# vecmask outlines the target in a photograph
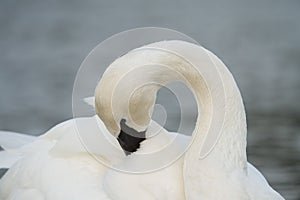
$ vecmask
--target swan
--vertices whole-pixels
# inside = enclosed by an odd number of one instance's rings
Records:
[[[183,159],[182,173],[185,198],[189,200],[200,199],[210,200],[223,199],[255,200],[257,199],[272,200],[284,198],[271,188],[263,176],[254,166],[247,162],[246,149],[246,116],[241,94],[231,73],[221,61],[212,53],[204,48],[194,44],[182,41],[162,41],[138,48],[118,59],[106,70],[96,89],[95,101],[96,111],[110,133],[116,137],[123,133],[120,123],[124,119],[127,125],[137,133],[141,133],[146,130],[151,122],[151,115],[157,92],[160,87],[174,81],[180,81],[187,85],[194,95],[200,112],[193,134],[193,140]],[[126,179],[131,177],[116,176],[115,184],[111,185],[110,190],[115,191],[126,186]],[[138,187],[137,183],[134,188]]]
[[[232,75],[221,61],[212,53],[200,46],[182,41],[163,41],[144,46],[131,51],[113,62],[106,70],[95,91],[95,108],[97,115],[90,117],[72,119],[57,125],[41,136],[23,139],[19,134],[14,133],[0,132],[0,144],[5,150],[0,157],[0,167],[10,167],[8,171],[0,181],[0,199],[8,200],[13,199],[48,199],[52,200],[71,199],[186,199],[239,199],[243,200],[262,199],[284,199],[278,193],[271,188],[263,176],[254,166],[247,162],[246,151],[246,121],[244,108],[241,96]],[[168,132],[151,119],[156,93],[161,86],[174,81],[181,81],[189,87],[195,96],[200,113],[192,138],[175,133]],[[126,173],[116,170],[98,161],[87,151],[79,137],[76,128],[79,123],[83,126],[85,139],[92,147],[92,154],[98,156],[111,165],[124,169],[128,168],[143,167],[147,168],[150,162],[145,163],[141,155],[157,150],[172,140],[171,152],[179,153],[186,150],[185,154],[174,162],[158,170],[140,174]],[[214,148],[204,148],[206,143],[217,129],[210,129],[209,124],[221,124],[220,135],[213,137],[217,141],[208,146]],[[214,81],[214,76],[220,76],[223,84],[221,88]],[[130,137],[128,132],[142,135],[137,140]],[[162,153],[160,161],[164,161],[168,155]],[[25,142],[12,143],[11,138]],[[222,93],[226,94],[224,101],[220,98]],[[199,66],[187,61],[200,62]],[[187,151],[185,148],[187,143],[191,143]],[[153,137],[151,133],[160,133]],[[111,148],[112,144],[120,148]],[[210,66],[213,62],[214,67]]]

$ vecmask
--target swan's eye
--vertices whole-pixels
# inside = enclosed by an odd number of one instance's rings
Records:
[[[140,146],[140,143],[145,140],[145,135],[146,131],[139,132],[134,129],[127,126],[125,122],[127,121],[123,119],[122,119],[120,123],[121,127],[121,130],[117,139],[120,145],[124,151],[126,155],[130,155],[131,153],[136,151]]]

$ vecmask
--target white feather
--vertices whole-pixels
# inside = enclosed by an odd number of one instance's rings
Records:
[[[37,137],[18,133],[6,131],[0,131],[0,145],[3,149],[0,153],[0,168],[9,168],[17,161],[21,158],[23,153],[21,149],[23,147],[30,143],[32,143],[36,138]]]
[[[94,108],[95,108],[95,97],[87,97],[83,99],[85,103],[86,103]]]
[[[0,131],[0,146],[4,149],[9,150],[7,149],[12,149],[19,148],[25,145],[26,144],[33,142],[36,138],[35,136],[31,136],[29,135],[12,132],[6,131]]]

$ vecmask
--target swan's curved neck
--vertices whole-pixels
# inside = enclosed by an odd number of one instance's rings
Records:
[[[200,113],[193,135],[193,143],[185,154],[185,159],[189,166],[186,166],[187,171],[199,170],[194,163],[202,162],[202,166],[205,165],[212,168],[220,168],[229,170],[239,168],[243,170],[246,169],[246,122],[244,108],[241,96],[238,88],[231,74],[222,62],[213,54],[200,46],[181,41],[165,41],[151,44],[134,50],[126,55],[120,58],[112,64],[104,75],[97,90],[106,90],[105,95],[100,98],[96,93],[96,107],[98,98],[100,99],[98,103],[102,109],[106,109],[112,99],[116,99],[133,98],[129,104],[133,109],[133,118],[137,119],[142,128],[150,120],[143,110],[149,109],[153,106],[156,93],[160,85],[164,85],[173,81],[182,81],[189,87],[195,96]],[[107,112],[103,111],[100,117],[108,127],[113,127],[112,131],[118,132],[117,124]],[[118,113],[128,112],[123,107],[127,108],[121,101],[112,106],[113,108],[120,109]],[[119,88],[119,92],[115,91],[108,91],[108,88]],[[122,117],[117,114],[114,118],[121,119]],[[137,89],[134,94],[131,93],[133,89]],[[119,83],[123,81],[126,80],[123,85]],[[104,85],[109,82],[111,85]],[[120,96],[112,96],[115,94]]]
[[[185,155],[185,159],[183,172],[185,185],[186,199],[199,199],[199,192],[203,194],[213,191],[212,188],[221,186],[227,182],[227,175],[239,171],[246,172],[247,168],[246,147],[246,120],[243,102],[238,88],[231,74],[224,64],[213,54],[202,47],[188,43],[182,42],[173,42],[163,42],[150,45],[137,50],[144,51],[148,58],[146,59],[154,64],[158,63],[163,66],[158,69],[153,68],[153,72],[149,75],[148,79],[163,84],[176,80],[184,82],[192,91],[196,99],[199,112],[195,129],[193,133],[193,142]],[[149,55],[145,52],[149,51]]]

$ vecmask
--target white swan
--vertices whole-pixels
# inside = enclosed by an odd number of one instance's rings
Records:
[[[248,199],[284,199],[271,188],[263,177],[246,159],[246,128],[244,108],[239,91],[230,73],[221,61],[208,51],[196,45],[180,41],[166,41],[149,45],[133,51],[123,56],[112,63],[103,76],[96,90],[96,111],[106,126],[96,117],[75,119],[59,124],[44,135],[39,137],[33,142],[19,148],[11,147],[6,147],[11,155],[17,155],[19,160],[14,164],[0,181],[0,199],[8,200],[13,199],[48,199],[52,200],[69,199],[187,199]],[[145,164],[139,163],[138,153],[149,152],[155,150],[174,138],[175,134],[169,133],[150,119],[149,114],[152,110],[158,85],[163,85],[176,80],[182,81],[188,85],[195,95],[198,105],[201,110],[194,133],[193,143],[184,156],[171,165],[161,170],[145,174],[127,174],[110,169],[98,162],[86,150],[78,137],[75,122],[82,124],[86,132],[86,140],[92,142],[92,153],[117,166],[127,166],[132,167]],[[204,73],[209,67],[210,60],[207,60],[207,54],[217,66],[216,71],[208,71],[220,75],[223,81],[226,95],[224,125],[221,129],[222,133],[212,151],[205,158],[200,159],[200,153],[205,134],[209,131],[207,126],[212,118],[212,108],[218,106],[218,97],[220,93],[211,76],[203,77],[197,70]],[[126,157],[119,149],[111,149],[105,137],[110,137],[110,141],[118,145],[117,140],[112,137],[105,128],[116,137],[121,133],[120,124],[122,119],[126,119],[126,125],[138,132],[146,131],[146,136],[160,128],[159,134],[140,143],[140,149]],[[171,150],[181,152],[189,138],[180,135]],[[202,62],[201,68],[196,70],[185,60],[177,54],[192,60],[193,56]],[[137,90],[133,91],[139,85],[150,82],[157,85],[146,85]],[[157,67],[152,64],[161,64],[169,67]],[[120,92],[113,93],[110,88],[116,88]],[[11,143],[3,139],[0,145]],[[120,82],[126,80],[119,89]],[[99,126],[102,130],[99,135]],[[130,97],[129,105],[126,104]],[[157,51],[158,47],[163,51]]]
[[[196,99],[198,108],[202,112],[198,117],[194,133],[194,140],[184,157],[183,176],[185,199],[203,199],[207,200],[224,199],[238,199],[242,200],[267,199],[274,200],[283,198],[269,186],[267,182],[260,172],[247,162],[246,151],[246,120],[244,107],[239,90],[231,74],[224,64],[213,54],[207,50],[197,45],[181,41],[165,41],[148,45],[132,51],[117,60],[107,69],[96,90],[96,111],[110,132],[117,137],[120,132],[120,120],[125,119],[128,126],[139,132],[147,129],[156,96],[157,91],[161,86],[173,81],[181,81],[187,85],[193,93]],[[117,183],[122,183],[121,176],[117,176],[116,184],[111,185],[111,190],[115,192],[119,189],[126,186],[126,179],[123,180],[123,185],[116,187]],[[135,189],[139,186],[135,184]],[[208,146],[215,147],[212,149]]]

